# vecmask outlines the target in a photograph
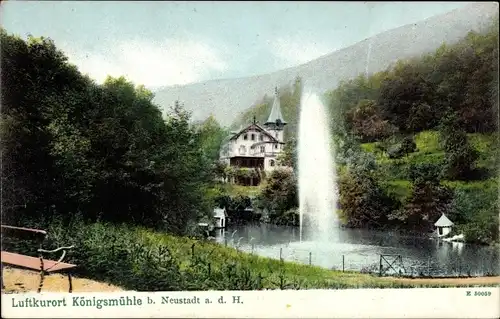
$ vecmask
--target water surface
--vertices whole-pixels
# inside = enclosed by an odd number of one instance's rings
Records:
[[[433,276],[477,276],[494,274],[499,275],[499,253],[497,248],[493,247],[459,243],[448,243],[425,237],[406,236],[397,233],[358,229],[339,229],[328,244],[316,241],[307,235],[300,240],[299,228],[295,227],[278,226],[269,224],[257,224],[232,227],[225,230],[218,230],[215,241],[230,246],[236,246],[243,251],[267,257],[279,259],[281,255],[284,260],[316,265],[341,270],[367,271],[378,272],[381,260],[380,255],[395,255],[386,257],[382,261],[384,269],[388,268],[387,275],[399,270],[408,275],[425,275],[429,273]],[[387,266],[400,256],[402,262],[393,262],[393,269]]]

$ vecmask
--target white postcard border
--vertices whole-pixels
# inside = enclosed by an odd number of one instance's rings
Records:
[[[395,318],[500,318],[500,287],[475,288],[423,288],[401,289],[356,289],[334,290],[237,291],[154,292],[70,293],[46,293],[2,294],[2,318],[81,318],[85,317],[116,318],[158,318],[181,317],[208,318]],[[108,300],[108,305],[98,309],[99,300]],[[186,298],[183,304],[174,304],[175,300]],[[43,300],[50,300],[50,306],[47,301],[43,308]],[[29,307],[21,307],[24,303]],[[114,305],[120,302],[124,305]]]

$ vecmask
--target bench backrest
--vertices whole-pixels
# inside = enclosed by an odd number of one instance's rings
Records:
[[[43,230],[35,229],[5,225],[1,225],[1,229],[2,237],[5,235],[20,238],[18,239],[35,240],[41,243],[47,236],[47,232]]]

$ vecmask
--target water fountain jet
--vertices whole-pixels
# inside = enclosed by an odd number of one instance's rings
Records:
[[[300,225],[300,242],[306,237],[311,240],[317,245],[324,246],[331,242],[335,237],[339,225],[336,210],[338,194],[336,182],[337,176],[334,158],[335,150],[331,138],[328,118],[325,108],[318,95],[308,92],[302,96],[299,124],[298,159],[298,178]]]

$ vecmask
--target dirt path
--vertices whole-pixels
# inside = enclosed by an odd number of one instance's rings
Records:
[[[36,292],[40,281],[40,276],[38,272],[7,267],[3,267],[3,279],[5,287],[4,292]],[[83,292],[106,292],[123,291],[122,288],[88,279],[74,277],[72,281],[74,293]],[[45,277],[42,292],[68,292],[68,277],[58,274],[52,274]]]
[[[15,268],[3,267],[3,279],[5,287],[4,292],[36,292],[38,287],[40,278],[38,272],[18,269]],[[500,285],[500,276],[492,277],[451,278],[437,278],[433,279],[427,278],[406,278],[384,277],[385,280],[400,282],[418,285],[421,284],[438,284],[458,286],[463,285]],[[73,292],[113,292],[124,291],[122,288],[104,283],[84,278],[73,278]],[[43,292],[68,292],[68,281],[67,277],[59,274],[52,274],[45,277],[43,288]]]
[[[438,284],[461,285],[485,285],[500,284],[500,276],[492,276],[488,277],[482,277],[460,278],[405,278],[385,277],[393,281],[397,281],[406,283],[421,284]]]

